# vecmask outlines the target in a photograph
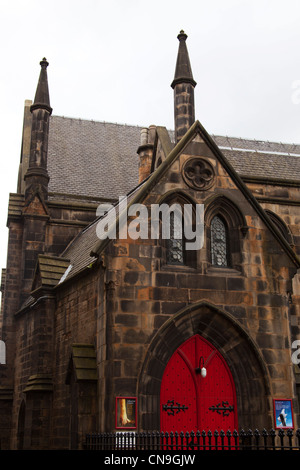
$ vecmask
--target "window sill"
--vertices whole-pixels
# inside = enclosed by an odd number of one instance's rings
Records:
[[[161,266],[161,270],[164,271],[164,270],[169,271],[178,271],[189,272],[193,272],[193,273],[197,271],[197,269],[191,266],[177,264],[165,264]]]
[[[207,268],[207,274],[219,274],[226,275],[226,274],[231,276],[233,275],[240,276],[242,273],[238,270],[234,268],[226,267],[221,267],[211,266]]]

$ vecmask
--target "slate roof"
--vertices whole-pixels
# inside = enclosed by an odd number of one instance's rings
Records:
[[[237,172],[243,177],[247,177],[269,179],[279,179],[289,181],[300,181],[300,145],[276,142],[260,141],[239,138],[216,136],[212,136],[213,139]]]
[[[99,240],[96,230],[98,221],[97,219],[78,234],[62,254],[63,259],[69,259],[69,264],[68,273],[66,270],[64,277],[59,281],[61,282],[74,276],[84,269],[88,266],[95,262],[97,258],[95,256],[91,256],[91,253],[94,247]]]
[[[49,187],[49,192],[86,196],[93,198],[115,199],[120,196],[124,196],[138,183],[138,158],[137,151],[140,140],[140,128],[136,126],[131,126],[52,116],[50,122],[48,152],[48,170],[50,178]]]
[[[97,256],[91,255],[96,245],[100,242],[97,233],[97,225],[101,216],[99,216],[77,235],[65,249],[61,256],[65,259],[69,259],[69,266],[68,271],[60,281],[66,280],[71,278],[83,270],[88,266],[91,266],[97,260]],[[146,182],[143,182],[135,187],[133,191],[126,196],[127,202],[129,204],[131,200],[139,190]],[[116,218],[118,217],[119,201],[112,206],[115,212]]]
[[[138,159],[137,150],[140,144],[140,132],[143,127],[85,120],[55,116],[51,116],[50,120],[48,162],[48,169],[50,177],[49,192],[80,196],[84,196],[91,199],[115,200],[126,194],[138,184]],[[213,139],[236,170],[241,176],[300,181],[300,144],[288,144],[212,135]],[[174,131],[169,131],[171,140],[173,140]]]
[[[271,154],[265,154],[257,152],[239,151],[234,151],[220,148],[225,156],[242,178],[250,177],[253,178],[259,178],[268,180],[279,179],[289,181],[300,181],[300,154],[299,156]]]

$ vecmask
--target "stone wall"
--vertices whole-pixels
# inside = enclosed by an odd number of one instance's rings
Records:
[[[110,381],[110,396],[107,401],[110,416],[106,422],[106,430],[114,428],[114,397],[119,396],[138,396],[140,400],[139,429],[149,429],[149,425],[159,426],[158,411],[159,384],[167,360],[183,340],[196,332],[208,337],[213,344],[217,345],[232,369],[238,392],[239,418],[241,426],[258,426],[253,422],[267,426],[272,423],[272,398],[293,397],[296,413],[299,407],[295,398],[289,315],[289,294],[296,269],[282,247],[229,175],[207,148],[201,144],[192,146],[176,161],[147,197],[145,201],[150,211],[150,204],[162,202],[162,196],[175,191],[184,191],[192,201],[205,204],[206,215],[206,235],[203,248],[196,255],[197,259],[196,266],[171,266],[166,263],[163,244],[158,241],[144,240],[119,240],[108,248],[106,257],[107,275],[114,279],[113,302],[114,308],[111,313],[112,330],[112,344],[110,376],[105,379]],[[235,267],[219,268],[212,267],[209,255],[209,214],[214,212],[214,205],[219,203],[218,212],[229,211],[228,207],[221,202],[227,199],[243,216],[246,227],[231,227],[235,237]],[[197,149],[201,151],[198,155],[207,157],[214,170],[214,184],[204,191],[187,188],[182,178],[183,164],[192,156],[197,156]],[[194,327],[190,323],[190,315],[181,316],[180,312],[204,302],[210,305],[206,310],[205,319],[195,326],[195,321],[203,316],[202,307],[193,311]],[[154,338],[159,345],[160,356],[151,355],[153,361],[149,363],[149,351],[152,351]],[[209,311],[214,312],[210,317],[216,321],[215,332],[210,326]],[[251,414],[248,392],[253,399],[252,407],[256,412]],[[232,336],[224,332],[225,325],[233,332]],[[159,338],[163,331],[165,336],[161,344]],[[181,325],[173,329],[176,320]],[[232,216],[232,220],[239,220],[239,216]],[[248,379],[245,371],[249,367]]]
[[[55,331],[53,363],[55,390],[53,396],[53,401],[51,443],[51,448],[69,448],[71,444],[70,439],[72,431],[75,440],[81,444],[87,429],[96,429],[98,425],[98,411],[96,397],[96,391],[93,387],[87,390],[89,380],[82,382],[73,370],[73,365],[71,360],[72,346],[76,344],[91,345],[96,352],[97,340],[96,336],[98,315],[103,296],[101,290],[100,271],[95,271],[70,281],[60,288],[57,293],[57,307],[55,313]],[[81,410],[77,416],[72,412],[72,420],[76,420],[71,430],[71,411],[75,410]],[[82,409],[83,405],[78,402],[85,395],[86,409]],[[79,394],[74,391],[74,387],[78,387]]]

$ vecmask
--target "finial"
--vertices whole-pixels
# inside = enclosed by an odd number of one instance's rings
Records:
[[[179,41],[184,40],[186,40],[188,36],[185,34],[184,30],[181,30],[177,37]]]
[[[47,68],[49,64],[46,58],[44,57],[40,63],[41,67],[46,69]]]

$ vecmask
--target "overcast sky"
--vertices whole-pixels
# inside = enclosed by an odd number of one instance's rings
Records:
[[[8,194],[16,191],[18,166],[20,157],[24,100],[34,98],[40,67],[39,62],[45,56],[49,62],[48,73],[51,106],[55,115],[144,126],[155,124],[173,128],[173,91],[170,86],[173,79],[178,47],[177,35],[182,28],[188,35],[187,42],[194,78],[197,82],[195,93],[196,117],[209,133],[274,141],[300,143],[300,0],[205,0],[108,0],[0,0],[0,49],[1,53],[0,82],[1,113],[0,138],[0,237],[1,243],[0,268],[6,265],[7,214]]]

